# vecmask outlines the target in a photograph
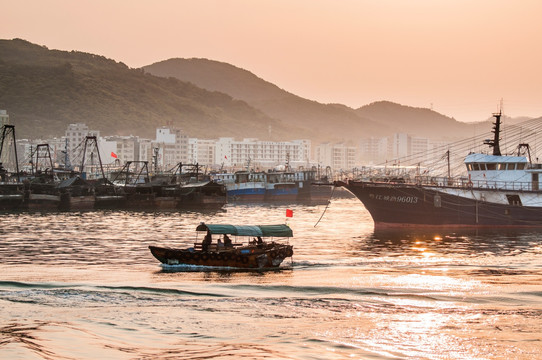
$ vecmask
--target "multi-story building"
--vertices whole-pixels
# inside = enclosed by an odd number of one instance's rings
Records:
[[[371,137],[360,140],[360,162],[363,164],[372,162],[377,163],[383,162],[388,158],[389,148],[389,138],[385,137]]]
[[[194,164],[207,165],[211,166],[215,164],[216,140],[190,138],[188,144],[188,161]]]
[[[281,142],[261,141],[257,139],[250,138],[246,138],[241,141],[236,141],[232,138],[219,138],[216,142],[215,164],[222,164],[233,167],[243,167],[250,163],[250,168],[272,168],[278,165],[284,165],[288,163],[291,167],[296,167],[308,164],[310,160],[311,148],[311,144],[310,140],[296,140]]]
[[[336,144],[328,143],[322,143],[316,147],[316,157],[318,164],[325,167],[330,166],[334,170],[350,170],[356,166],[357,152],[356,147],[351,146],[341,143]]]
[[[102,161],[106,164],[114,162],[118,160],[119,164],[124,164],[129,161],[151,161],[150,151],[151,145],[151,140],[147,139],[142,139],[137,136],[111,136],[105,138],[99,142],[100,150],[100,154],[102,154]]]
[[[164,170],[168,170],[174,167],[180,163],[186,163],[189,161],[188,156],[188,136],[180,129],[169,127],[156,128],[156,140],[154,141],[152,146],[157,149],[157,155],[158,167]],[[153,155],[155,150],[153,148]]]
[[[431,141],[426,138],[412,136],[404,133],[397,133],[390,137],[375,138],[375,137],[368,138],[360,140],[360,158],[362,163],[382,163],[388,160],[396,159],[409,156],[426,153],[431,148]]]
[[[390,156],[395,159],[397,158],[404,157],[410,155],[411,147],[411,138],[408,134],[404,133],[396,133],[392,137],[390,142],[391,148]]]
[[[86,124],[82,123],[77,123],[75,124],[69,124],[69,125],[65,133],[65,139],[67,139],[67,149],[69,160],[71,164],[81,164],[83,160],[83,154],[85,142],[87,136],[94,136],[99,139],[100,133],[96,130],[90,130]],[[92,156],[89,150],[85,156],[85,160]]]

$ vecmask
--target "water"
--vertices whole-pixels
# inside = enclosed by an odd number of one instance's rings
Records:
[[[336,359],[541,359],[542,340],[542,234],[533,230],[481,232],[375,232],[369,215],[357,199],[332,200],[321,222],[314,227],[326,206],[290,206],[295,216],[287,221],[295,231],[293,264],[287,259],[282,270],[266,272],[163,270],[147,249],[148,244],[184,247],[193,244],[196,226],[201,220],[210,223],[259,224],[283,223],[286,206],[228,206],[221,212],[111,212],[3,214],[0,234],[0,359],[17,359]]]

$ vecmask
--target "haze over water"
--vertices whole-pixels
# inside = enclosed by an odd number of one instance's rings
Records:
[[[0,238],[0,358],[11,359],[199,359],[203,358],[316,359],[529,359],[538,358],[542,344],[542,245],[539,232],[529,230],[461,233],[375,233],[369,215],[357,199],[337,199],[332,201],[321,222],[314,227],[326,206],[287,206],[295,211],[289,223],[294,231],[294,263],[286,259],[283,270],[270,272],[192,271],[185,269],[162,269],[146,247],[151,244],[184,247],[193,244],[196,226],[201,220],[210,223],[259,224],[283,223],[286,206],[251,206],[229,205],[217,212],[109,212],[4,214]]]

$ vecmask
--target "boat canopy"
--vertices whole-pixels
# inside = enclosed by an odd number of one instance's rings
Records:
[[[270,237],[274,236],[279,237],[292,237],[293,233],[291,229],[288,225],[281,224],[275,225],[258,225],[254,226],[246,225],[213,224],[201,223],[196,229],[196,231],[208,231],[212,234],[226,234],[240,236],[251,236]]]

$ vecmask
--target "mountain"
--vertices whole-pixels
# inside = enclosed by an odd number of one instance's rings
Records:
[[[320,142],[346,142],[356,146],[360,138],[372,136],[389,136],[398,131],[439,140],[454,140],[490,131],[490,122],[475,124],[462,123],[431,110],[406,106],[385,101],[376,102],[357,109],[338,104],[324,104],[301,98],[247,71],[225,63],[204,59],[170,59],[138,69],[131,69],[124,64],[101,56],[75,51],[70,52],[53,50],[20,39],[0,41],[0,109],[6,109],[17,130],[18,137],[40,138],[63,135],[69,123],[82,122],[106,135],[137,135],[154,139],[156,128],[165,125],[175,126],[184,130],[189,136],[201,138],[233,137],[238,139],[248,137],[270,140],[310,139],[316,144]]]
[[[250,72],[226,63],[204,59],[181,59],[177,58],[163,61],[143,67],[145,72],[158,76],[175,78],[192,83],[199,87],[212,91],[217,91],[229,94],[236,99],[242,100],[273,118],[281,119],[286,123],[312,130],[311,138],[321,141],[355,141],[366,134],[377,135],[384,135],[393,131],[386,126],[359,115],[351,108],[336,104],[323,104],[302,98],[286,91],[273,84],[262,79]]]
[[[192,83],[207,90],[224,92],[236,99],[242,100],[272,117],[281,119],[291,124],[310,129],[316,129],[330,141],[350,141],[354,143],[361,137],[378,136],[389,136],[396,132],[403,132],[417,136],[440,140],[455,140],[471,136],[482,131],[490,131],[491,124],[483,122],[475,124],[461,122],[428,109],[410,107],[386,101],[377,102],[355,109],[340,104],[323,104],[305,99],[290,93],[260,78],[248,71],[226,63],[204,59],[181,59],[177,58],[158,62],[142,68],[148,73],[159,76],[172,77]],[[314,136],[320,139],[324,136]]]
[[[491,129],[491,118],[484,122],[470,123],[460,122],[452,118],[446,116],[427,108],[419,108],[402,105],[387,101],[378,101],[355,110],[359,116],[365,117],[394,129],[395,132],[407,133],[418,136],[432,139],[453,140],[460,138],[467,138],[483,132],[489,132]]]
[[[42,138],[63,135],[69,123],[83,122],[93,129],[100,130],[103,135],[138,135],[154,139],[156,126],[171,125],[184,129],[190,136],[203,138],[230,137],[257,137],[261,139],[284,140],[309,136],[311,132],[274,118],[240,100],[233,99],[229,94],[205,90],[190,83],[171,78],[154,76],[139,69],[131,69],[121,63],[96,55],[74,51],[68,52],[48,49],[19,39],[11,40],[0,40],[0,109],[7,110],[11,120],[16,126],[18,137]]]

